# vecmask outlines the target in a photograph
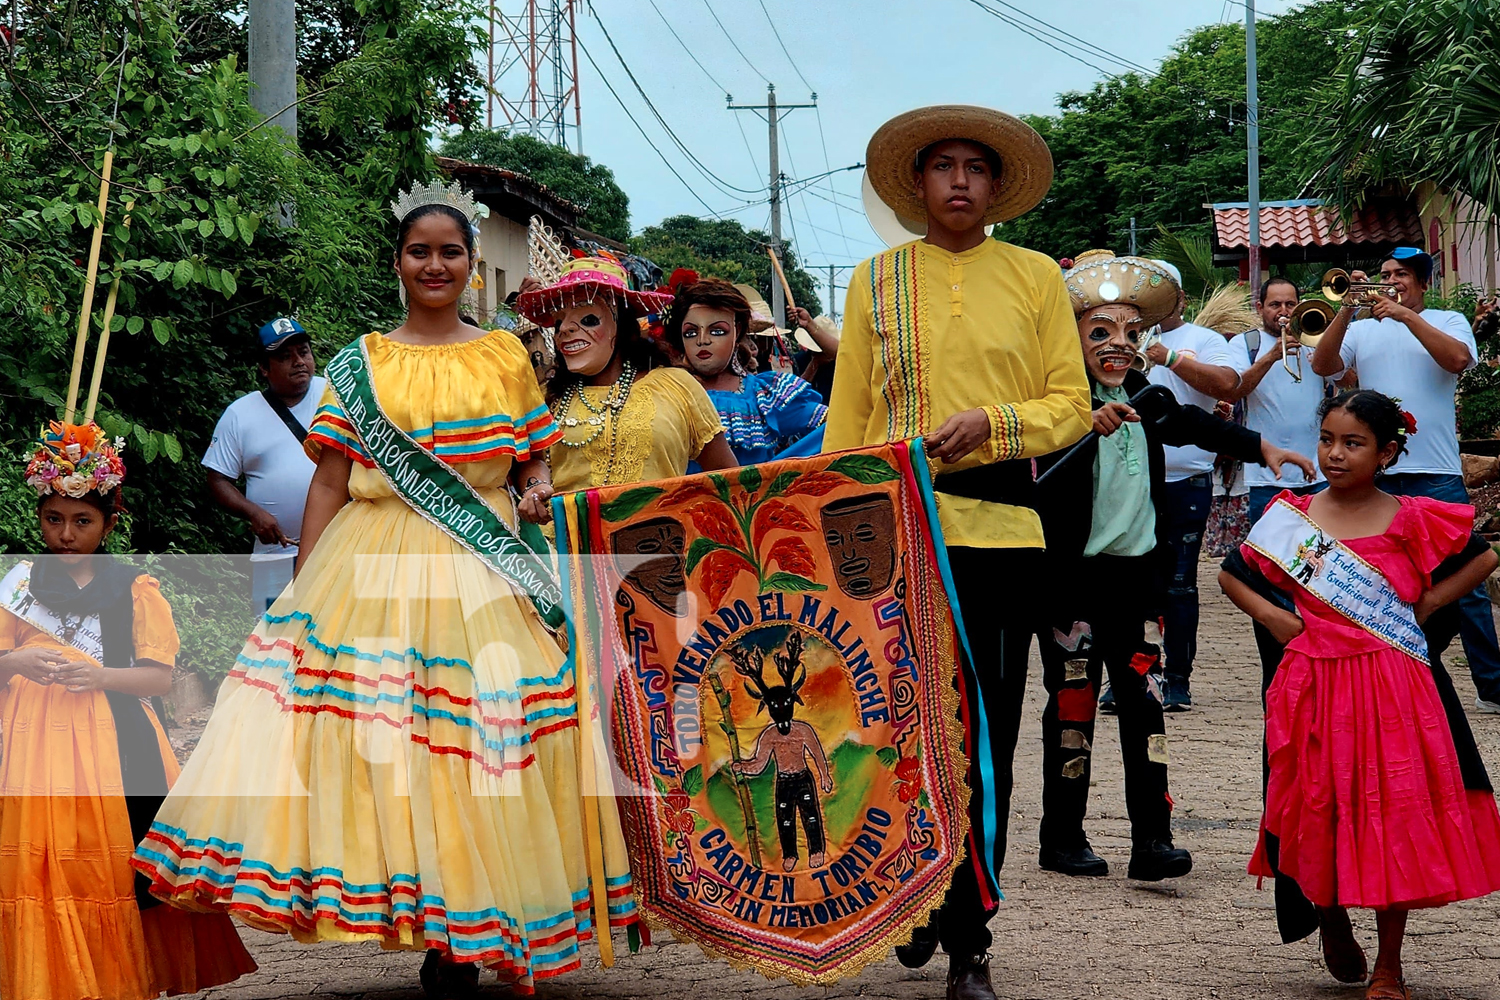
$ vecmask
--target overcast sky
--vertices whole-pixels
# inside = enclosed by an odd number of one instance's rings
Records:
[[[750,189],[750,193],[722,189],[697,170],[648,111],[586,5],[579,0],[578,38],[630,111],[623,111],[582,49],[579,54],[583,111],[583,153],[609,166],[629,196],[632,226],[636,231],[672,214],[721,212],[752,227],[767,227],[767,128],[760,117],[725,110],[725,89],[741,104],[764,104],[768,78],[782,103],[809,103],[809,91],[817,92],[819,111],[793,110],[782,122],[781,170],[792,179],[862,162],[868,137],[884,120],[906,109],[933,103],[977,103],[1016,113],[1048,113],[1062,91],[1086,88],[1119,66],[1078,46],[1071,50],[1094,66],[1072,59],[963,0],[653,0],[682,41],[676,39],[649,0],[594,0],[596,11],[639,83],[681,142],[728,188]],[[984,1],[1023,24],[1020,10],[1130,62],[1154,68],[1178,38],[1199,25],[1245,18],[1240,0],[1008,0]],[[860,171],[840,173],[790,198],[783,210],[783,229],[808,265],[853,263],[883,248],[859,208]],[[1290,0],[1260,0],[1260,16],[1280,14],[1296,5]],[[655,144],[687,182],[675,178],[650,144]],[[771,29],[771,17],[791,54],[788,60]],[[731,45],[725,30],[744,52],[743,58]]]

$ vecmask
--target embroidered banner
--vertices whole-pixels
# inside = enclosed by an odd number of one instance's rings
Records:
[[[494,571],[528,597],[546,625],[555,632],[563,626],[563,613],[560,587],[550,565],[550,552],[538,527],[519,520],[516,531],[508,527],[498,512],[450,465],[419,444],[386,416],[374,391],[364,337],[338,352],[326,367],[326,375],[351,426],[359,436],[364,449],[398,497],[418,513],[486,563]]]
[[[1278,565],[1293,580],[1335,610],[1396,649],[1426,663],[1429,648],[1410,604],[1402,600],[1382,574],[1340,541],[1328,537],[1316,523],[1282,499],[1270,507],[1248,535],[1246,544]]]
[[[966,767],[955,685],[959,648],[920,445],[896,445],[558,497],[554,503],[576,654],[599,664],[599,675],[613,689],[612,728],[637,897],[646,919],[736,965],[805,984],[830,983],[882,958],[940,905],[968,835]]]
[[[100,664],[103,660],[101,621],[98,615],[80,616],[60,616],[36,600],[30,589],[30,577],[32,563],[23,561],[15,565],[0,582],[0,606],[44,633],[83,653]]]

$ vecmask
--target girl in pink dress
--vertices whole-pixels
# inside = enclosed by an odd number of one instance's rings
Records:
[[[1287,875],[1316,907],[1330,973],[1343,982],[1363,982],[1368,965],[1352,931],[1346,907],[1375,909],[1380,947],[1366,996],[1371,1000],[1410,1000],[1400,964],[1407,911],[1485,895],[1500,888],[1500,811],[1483,775],[1466,780],[1420,627],[1432,614],[1482,582],[1498,563],[1495,553],[1484,548],[1434,585],[1432,571],[1470,546],[1473,508],[1422,498],[1394,497],[1377,489],[1377,475],[1403,452],[1415,422],[1389,397],[1365,389],[1343,394],[1323,405],[1318,459],[1330,488],[1310,498],[1282,492],[1240,551],[1274,588],[1291,595],[1297,612],[1284,610],[1228,570],[1219,576],[1224,592],[1287,647],[1266,697],[1266,736],[1269,772],[1261,839],[1248,869],[1256,876]],[[1279,857],[1267,857],[1268,834],[1279,846]]]

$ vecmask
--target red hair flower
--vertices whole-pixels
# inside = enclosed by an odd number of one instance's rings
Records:
[[[1410,411],[1402,410],[1401,415],[1403,421],[1405,434],[1408,436],[1417,434],[1417,422],[1415,417]]]
[[[684,286],[700,282],[700,275],[694,270],[679,267],[673,271],[667,283],[667,287],[675,294]]]

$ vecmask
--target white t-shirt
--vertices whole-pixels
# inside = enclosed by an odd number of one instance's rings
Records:
[[[1197,325],[1185,323],[1176,329],[1162,334],[1162,341],[1166,347],[1179,353],[1190,353],[1202,364],[1232,368],[1228,341],[1217,332]],[[1196,446],[1165,446],[1165,481],[1173,482],[1210,472],[1216,455]],[[1163,365],[1152,366],[1148,374],[1149,381],[1169,388],[1180,403],[1196,405],[1212,413],[1219,401],[1193,388]]]
[[[1356,368],[1360,387],[1375,390],[1399,399],[1402,407],[1416,417],[1418,432],[1408,440],[1408,453],[1391,467],[1394,472],[1462,475],[1457,433],[1455,399],[1458,376],[1441,368],[1406,325],[1394,319],[1378,320],[1372,318],[1351,322],[1341,346],[1342,364]],[[1461,313],[1442,310],[1425,310],[1418,315],[1430,325],[1465,344],[1470,354],[1469,368],[1477,363],[1478,352],[1469,322]]]
[[[1319,432],[1318,408],[1325,395],[1325,380],[1313,373],[1310,364],[1311,349],[1303,349],[1303,382],[1296,382],[1280,361],[1280,347],[1277,339],[1263,330],[1259,332],[1258,358],[1273,352],[1278,359],[1244,401],[1246,426],[1276,446],[1294,451],[1316,461]],[[1272,469],[1256,464],[1246,464],[1244,471],[1246,485],[1253,487],[1301,485],[1302,473],[1290,465],[1283,466],[1283,479],[1277,480]],[[1229,341],[1231,365],[1243,375],[1253,364],[1245,334]],[[1324,477],[1319,471],[1312,482],[1322,482]]]
[[[222,414],[201,464],[231,479],[246,478],[245,497],[275,516],[284,534],[291,538],[299,538],[307,492],[316,467],[293,434],[258,390],[233,402]],[[314,376],[303,399],[289,410],[306,429],[310,426],[326,387],[324,378]],[[251,561],[296,557],[298,548],[264,543],[257,539],[252,552]]]

